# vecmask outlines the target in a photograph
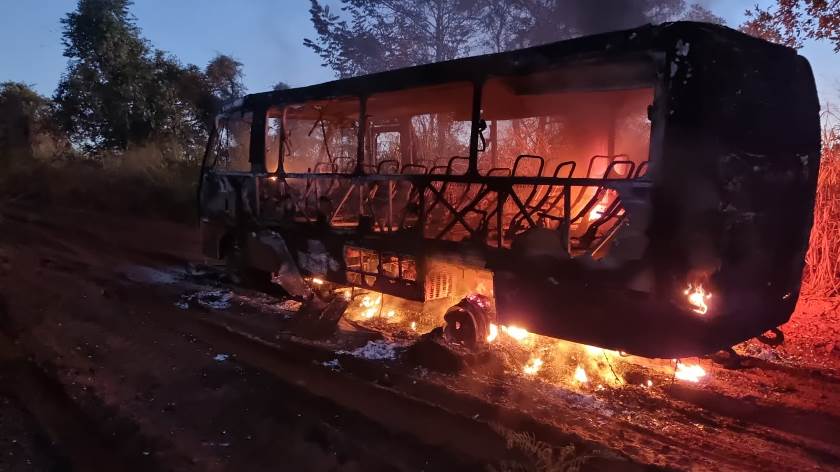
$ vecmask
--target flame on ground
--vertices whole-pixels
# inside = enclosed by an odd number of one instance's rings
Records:
[[[532,357],[525,365],[523,368],[523,372],[528,375],[533,375],[537,374],[540,370],[544,362],[541,358],[536,357]]]
[[[630,355],[617,351],[539,335],[519,326],[490,323],[485,339],[495,353],[508,367],[508,372],[518,372],[527,377],[554,384],[561,384],[568,388],[587,391],[631,385],[641,388],[651,388],[656,384],[663,385],[673,378],[681,381],[697,383],[707,375],[700,365],[665,359],[648,359]],[[397,299],[392,300],[377,292],[365,292],[353,298],[355,291],[339,289],[335,292],[355,299],[348,310],[348,316],[359,322],[370,324],[372,328],[394,333],[407,332],[418,334],[443,324],[442,314],[428,313],[403,304]],[[708,301],[708,294],[704,291],[700,300]]]
[[[352,300],[353,294],[353,289],[351,288],[339,288],[333,292],[341,296],[346,300],[348,301]]]
[[[361,313],[361,317],[365,319],[371,319],[379,313],[381,307],[382,295],[366,295],[362,297],[359,306],[364,309]]]
[[[489,326],[488,330],[488,334],[485,340],[489,343],[491,343],[497,338],[499,330],[497,325],[493,323],[490,323]]]
[[[518,341],[523,341],[528,337],[530,333],[525,329],[520,327],[512,326],[504,326],[504,324],[501,328],[502,332],[503,332],[514,339]]]
[[[705,371],[699,364],[692,364],[690,365],[677,361],[674,377],[678,379],[696,383],[707,374]]]
[[[579,365],[578,365],[575,370],[574,376],[574,380],[579,383],[586,383],[588,382],[588,378],[586,373],[584,369]]]

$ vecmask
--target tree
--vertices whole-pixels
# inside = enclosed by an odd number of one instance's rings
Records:
[[[689,4],[684,0],[602,0],[595,2],[580,2],[572,0],[522,0],[511,3],[524,5],[526,11],[524,15],[514,10],[506,9],[520,18],[518,29],[520,38],[516,42],[523,46],[541,44],[584,35],[588,35],[636,27],[646,24],[680,20],[702,21],[723,24],[724,20],[699,4]]]
[[[528,9],[526,4],[507,0],[487,0],[484,11],[481,16],[481,26],[485,29],[487,37],[487,43],[493,52],[500,52],[521,47],[520,41],[523,35],[525,26],[528,22]]]
[[[69,60],[67,71],[60,81],[55,97],[61,123],[75,142],[87,148],[125,149],[130,142],[143,142],[153,133],[147,94],[153,83],[153,69],[147,58],[149,48],[139,35],[139,31],[129,13],[130,0],[79,0],[76,11],[69,13],[61,21],[64,27],[63,38],[64,54]]]
[[[176,58],[161,51],[156,51],[152,62],[154,71],[152,87],[148,91],[150,117],[153,130],[152,137],[160,147],[172,154],[180,153],[188,159],[195,159],[202,153],[209,130],[212,126],[215,115],[219,109],[220,99],[215,95],[210,82],[203,72],[195,65],[182,65]]]
[[[703,22],[725,25],[726,21],[722,18],[701,5],[697,4],[692,4],[682,16],[683,20]]]
[[[318,0],[311,0],[310,15],[317,34],[317,39],[305,39],[304,44],[322,57],[324,65],[333,69],[340,78],[423,63],[443,61],[468,54],[475,44],[478,34],[482,4],[479,0],[342,0],[342,9],[350,18],[344,19],[333,13],[328,6],[321,5]]]
[[[62,19],[64,54],[68,59],[68,69],[59,84],[55,97],[58,121],[81,150],[92,152],[107,150],[123,151],[131,145],[144,145],[151,142],[179,157],[193,158],[201,153],[214,117],[222,102],[243,94],[242,64],[229,56],[218,55],[203,70],[193,65],[183,65],[174,57],[160,50],[154,50],[142,37],[129,12],[131,0],[79,0],[76,10]]]
[[[747,33],[771,41],[797,48],[801,47],[804,40],[827,40],[833,43],[835,52],[840,52],[840,1],[834,0],[776,0],[775,5],[767,8],[761,8],[757,6],[745,12],[747,20],[740,28]]]
[[[342,0],[342,15],[338,15],[317,0],[311,0],[310,14],[317,37],[304,39],[304,45],[321,56],[324,66],[331,68],[340,77],[344,77],[460,57],[473,52],[496,52],[566,39],[577,36],[634,27],[642,24],[684,19],[719,22],[724,21],[701,6],[681,0],[605,0],[584,2],[571,0]]]
[[[37,146],[47,140],[55,143],[59,142],[60,134],[53,125],[52,116],[52,105],[50,101],[33,90],[26,84],[15,82],[2,82],[0,86],[0,157],[11,156],[32,157]]]
[[[205,72],[208,82],[214,94],[224,102],[242,97],[246,89],[243,83],[242,63],[230,56],[222,54],[219,54],[210,61],[206,67]]]

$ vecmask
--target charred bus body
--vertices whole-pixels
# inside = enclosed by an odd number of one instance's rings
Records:
[[[708,353],[754,337],[787,321],[797,301],[811,225],[820,149],[819,108],[810,66],[797,52],[715,25],[679,22],[581,38],[527,49],[420,66],[300,88],[250,95],[218,117],[199,185],[204,254],[225,259],[259,277],[273,275],[290,293],[305,294],[305,277],[317,277],[341,286],[358,287],[420,302],[440,300],[451,305],[472,292],[494,299],[498,323],[518,325],[539,334],[650,357],[678,357]],[[488,320],[466,317],[458,321],[479,342]]]

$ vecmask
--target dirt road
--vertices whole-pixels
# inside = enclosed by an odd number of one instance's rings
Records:
[[[749,356],[741,369],[727,370],[702,361],[709,374],[701,383],[659,382],[649,388],[636,385],[585,391],[510,372],[477,367],[449,375],[406,364],[399,355],[417,337],[381,336],[348,324],[333,338],[313,342],[293,335],[294,314],[274,298],[227,285],[201,266],[196,229],[187,225],[66,210],[6,206],[0,209],[0,470],[477,470],[568,465],[580,459],[585,469],[630,470],[659,467],[701,470],[826,470],[840,468],[840,348],[836,307],[829,302],[808,304],[786,330],[788,344],[774,351],[756,343],[740,347]]]

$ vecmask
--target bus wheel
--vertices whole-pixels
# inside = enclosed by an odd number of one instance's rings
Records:
[[[489,332],[490,316],[487,310],[488,305],[485,298],[478,296],[471,296],[463,299],[448,310],[444,317],[446,324],[444,328],[444,338],[449,342],[461,345],[469,349],[475,349],[485,344]]]

